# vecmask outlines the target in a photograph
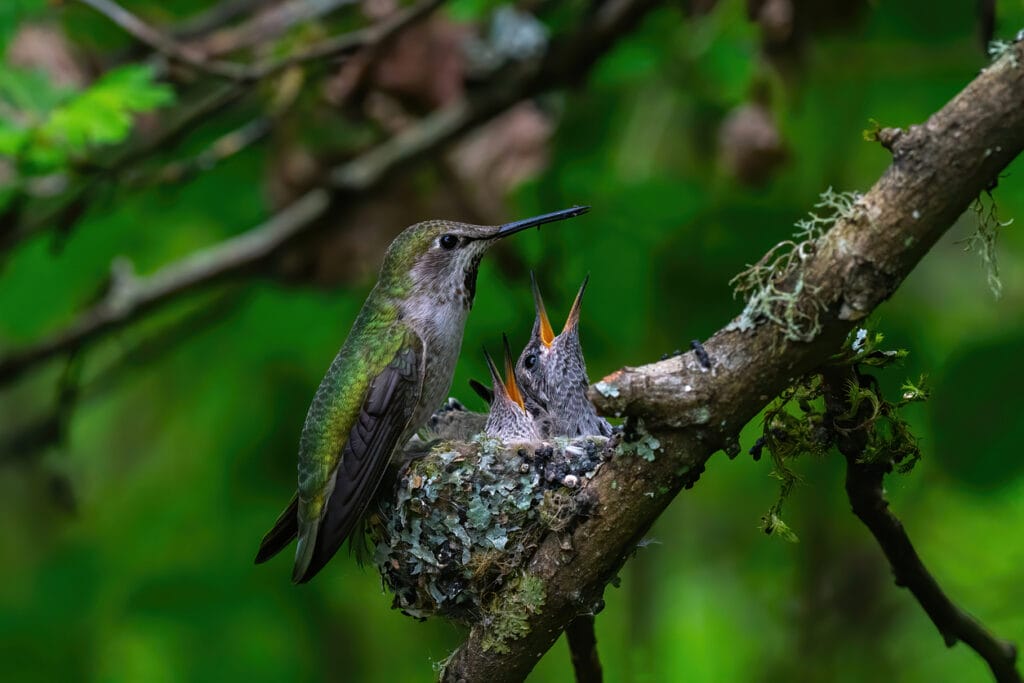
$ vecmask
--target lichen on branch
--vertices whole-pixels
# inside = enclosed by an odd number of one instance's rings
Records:
[[[880,464],[903,473],[909,472],[921,457],[920,447],[901,411],[906,405],[926,400],[928,393],[923,376],[915,381],[905,380],[899,400],[886,400],[878,389],[878,380],[867,372],[870,368],[881,369],[898,364],[908,355],[904,349],[883,349],[883,333],[860,327],[851,332],[841,350],[826,365],[831,368],[846,368],[862,381],[846,384],[845,404],[849,408],[840,415],[832,414],[825,400],[825,384],[820,373],[810,373],[786,388],[764,413],[762,433],[750,453],[757,459],[767,450],[773,465],[772,476],[780,481],[779,497],[760,521],[765,533],[793,541],[799,540],[797,534],[782,519],[783,504],[802,479],[792,465],[802,456],[824,456],[834,451],[839,440],[851,429],[857,429],[863,436],[861,459],[867,463]],[[857,423],[849,426],[856,415]]]
[[[818,289],[799,276],[801,264],[813,256],[822,237],[840,219],[854,219],[861,194],[854,192],[835,192],[830,186],[820,197],[814,208],[825,210],[821,213],[810,212],[808,217],[795,222],[796,230],[792,238],[776,244],[756,263],[749,266],[729,282],[734,288],[734,296],[742,296],[746,303],[740,315],[729,324],[727,330],[749,331],[759,324],[769,321],[781,328],[785,341],[809,341],[821,331],[821,314],[827,305],[817,297]]]

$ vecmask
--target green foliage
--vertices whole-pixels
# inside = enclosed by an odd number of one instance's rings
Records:
[[[902,473],[908,473],[922,457],[918,441],[900,410],[909,404],[928,400],[929,394],[923,374],[915,381],[904,381],[899,400],[889,401],[882,397],[877,379],[864,373],[867,368],[883,369],[904,360],[908,352],[882,348],[883,333],[860,327],[850,334],[841,352],[833,358],[833,366],[851,368],[860,381],[849,380],[845,388],[845,412],[830,415],[825,403],[825,388],[821,374],[808,375],[783,391],[765,412],[762,432],[755,453],[758,457],[764,448],[769,452],[773,465],[772,476],[781,481],[779,496],[761,521],[761,528],[769,535],[776,533],[787,540],[797,541],[796,534],[782,520],[782,506],[801,478],[792,467],[792,461],[803,455],[824,456],[832,451],[838,439],[853,432],[864,433],[865,441],[859,461],[884,464]]]
[[[42,174],[60,170],[97,147],[119,143],[126,139],[131,130],[134,114],[147,112],[174,102],[174,93],[168,85],[155,82],[153,68],[143,65],[126,65],[107,72],[91,85],[80,92],[72,92],[56,87],[40,74],[0,66],[0,100],[6,105],[4,118],[0,120],[0,155],[14,158],[23,172],[29,174]]]

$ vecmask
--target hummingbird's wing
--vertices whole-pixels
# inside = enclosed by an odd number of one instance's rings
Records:
[[[305,501],[300,485],[299,537],[292,579],[300,584],[310,580],[334,555],[364,514],[380,484],[392,455],[400,440],[410,429],[410,423],[419,401],[423,379],[423,344],[418,335],[410,331],[389,362],[370,382],[361,406],[344,443],[335,469],[326,483],[326,504],[303,511]],[[304,463],[312,469],[321,467],[321,462],[300,463],[300,483],[304,475]]]

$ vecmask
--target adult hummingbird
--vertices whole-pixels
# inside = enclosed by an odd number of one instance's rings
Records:
[[[541,441],[541,434],[534,417],[527,409],[516,382],[514,365],[507,337],[503,335],[505,376],[504,380],[490,355],[485,348],[484,353],[492,381],[493,392],[490,409],[484,429],[486,435],[508,443],[537,442]]]
[[[551,420],[552,430],[547,436],[611,435],[612,429],[608,421],[597,415],[595,408],[586,396],[589,382],[578,330],[582,300],[590,275],[585,278],[578,291],[562,331],[556,336],[550,323],[536,279],[531,272],[531,287],[535,304],[536,317],[530,340],[516,363],[516,375],[521,385],[528,409],[535,415],[546,412]]]
[[[299,444],[297,493],[262,541],[255,562],[265,562],[298,537],[292,578],[295,583],[307,582],[320,571],[357,527],[381,484],[391,458],[442,403],[450,387],[468,313],[474,298],[479,262],[486,251],[500,239],[532,227],[581,215],[590,207],[575,207],[498,226],[482,226],[437,220],[418,223],[406,229],[388,246],[377,282],[363,306],[347,338],[319,385],[306,417]]]

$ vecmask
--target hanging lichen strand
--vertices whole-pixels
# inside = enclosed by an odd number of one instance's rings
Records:
[[[914,382],[908,380],[902,385],[900,398],[896,401],[885,400],[874,376],[865,374],[868,368],[884,368],[900,361],[907,356],[906,350],[885,350],[881,348],[883,334],[860,327],[850,334],[842,350],[831,362],[836,366],[847,366],[866,379],[866,386],[851,382],[847,387],[848,412],[839,415],[831,414],[826,410],[822,380],[819,374],[808,375],[783,391],[764,413],[762,435],[750,451],[756,460],[767,449],[773,464],[772,476],[780,481],[780,496],[762,518],[761,525],[765,532],[792,541],[797,541],[797,535],[782,519],[782,506],[801,478],[791,465],[801,455],[825,455],[835,446],[840,430],[836,423],[862,416],[863,420],[856,428],[865,430],[867,436],[862,461],[882,464],[901,473],[908,473],[920,458],[921,453],[917,440],[899,411],[908,404],[926,400],[928,395],[923,376]]]

